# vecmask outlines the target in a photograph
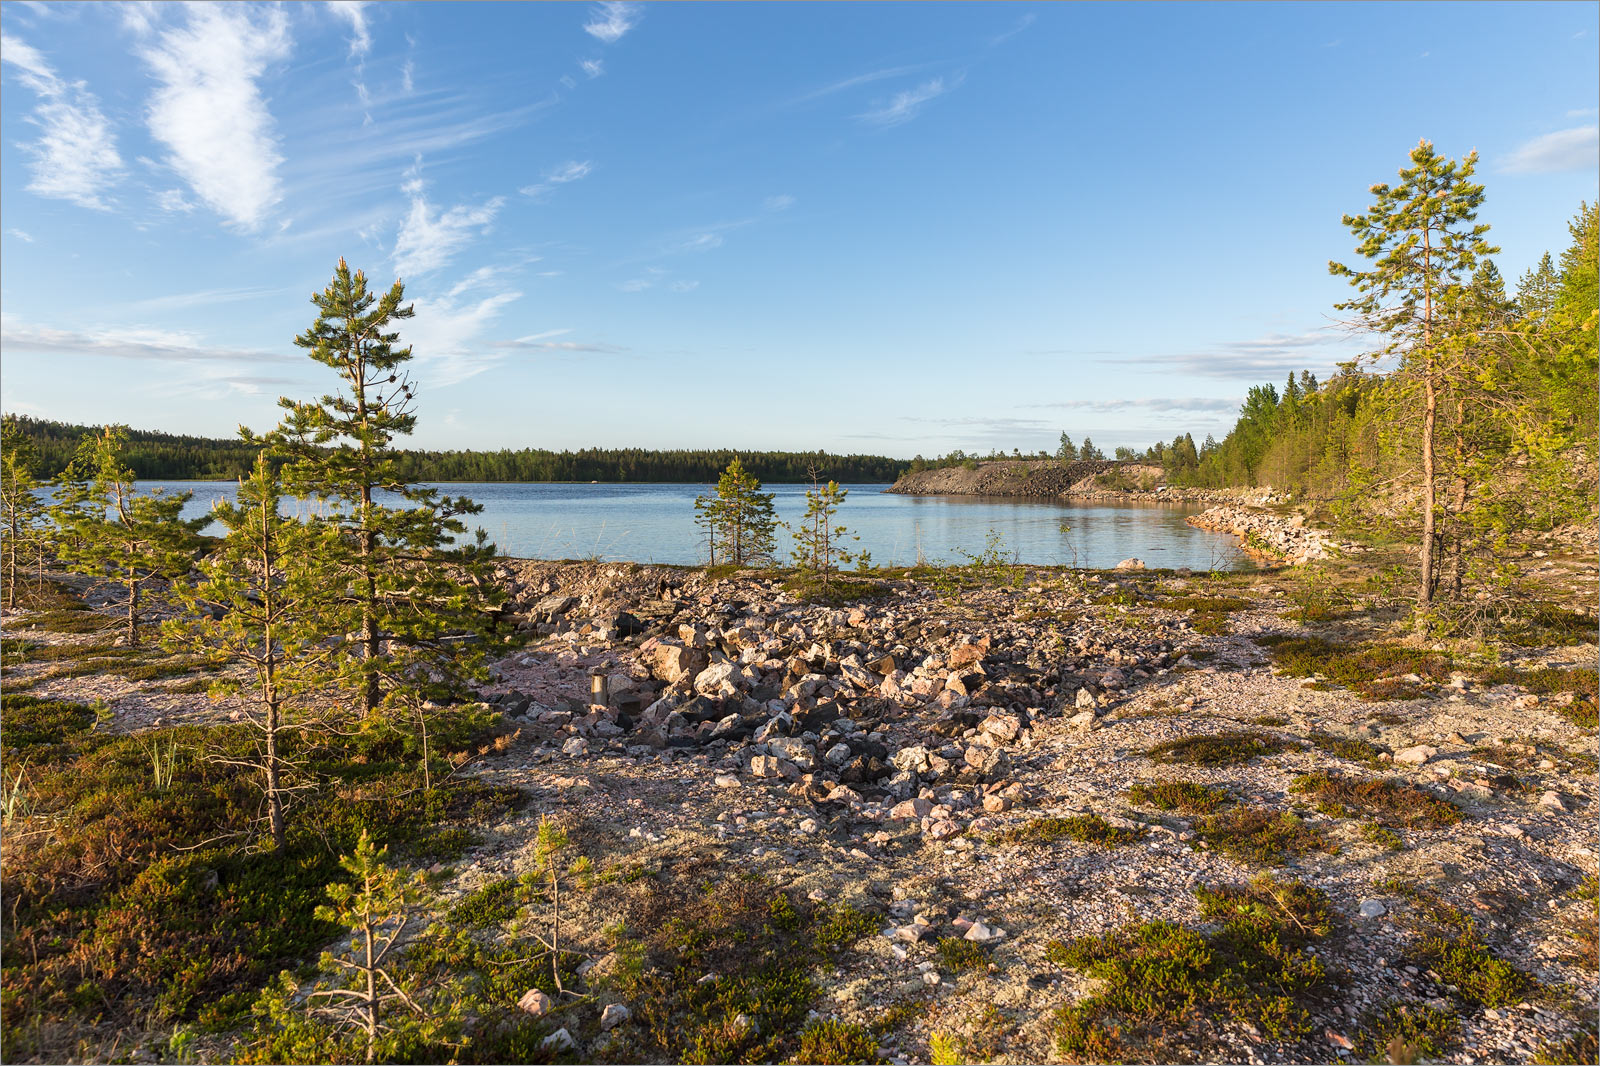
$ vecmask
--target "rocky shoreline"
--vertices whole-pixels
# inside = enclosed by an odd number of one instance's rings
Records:
[[[1185,520],[1189,524],[1208,531],[1226,533],[1240,538],[1244,552],[1258,558],[1295,564],[1328,558],[1337,545],[1328,533],[1305,525],[1305,517],[1300,514],[1285,515],[1240,503],[1229,503],[1212,507]]]

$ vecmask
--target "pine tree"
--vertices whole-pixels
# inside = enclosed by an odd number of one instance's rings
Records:
[[[385,863],[388,848],[378,849],[364,828],[353,855],[341,857],[341,865],[351,876],[350,882],[335,882],[326,887],[330,903],[317,907],[316,918],[340,925],[353,933],[348,957],[325,951],[320,960],[321,969],[337,977],[332,986],[311,991],[306,1002],[328,1004],[310,1007],[313,1014],[364,1037],[366,1062],[376,1062],[380,1041],[396,1033],[392,1005],[399,1004],[416,1019],[409,1027],[423,1038],[433,1034],[424,1010],[392,974],[388,959],[426,898],[420,875],[411,878]]]
[[[718,565],[717,549],[723,523],[724,502],[720,496],[714,493],[703,493],[696,496],[694,504],[696,514],[695,523],[703,532],[708,554],[708,566],[714,567]]]
[[[460,517],[483,509],[465,497],[450,498],[407,482],[401,474],[393,441],[414,431],[416,389],[403,366],[413,357],[410,346],[400,347],[391,324],[414,316],[398,280],[380,297],[369,291],[365,274],[351,271],[342,258],[328,287],[311,297],[319,312],[313,326],[294,340],[311,358],[335,371],[345,391],[310,404],[281,399],[287,417],[269,439],[295,455],[284,474],[293,493],[331,501],[344,536],[337,559],[344,573],[336,587],[352,615],[357,639],[344,650],[359,678],[363,718],[373,721],[386,706],[409,713],[423,703],[455,698],[483,676],[481,647],[456,641],[462,634],[482,633],[488,610],[503,598],[487,572],[493,551],[480,529],[475,543],[451,547],[467,530]]]
[[[170,495],[158,489],[143,495],[137,494],[133,474],[121,458],[126,427],[106,426],[100,434],[86,436],[58,484],[58,501],[51,511],[62,531],[59,553],[71,569],[121,584],[125,591],[125,640],[130,647],[139,643],[138,626],[150,607],[149,598],[162,588],[170,592],[175,582],[187,574],[200,545],[198,533],[210,520],[205,516],[184,521],[180,515],[193,493]]]
[[[264,450],[251,477],[240,482],[237,504],[217,503],[211,516],[227,530],[218,546],[198,566],[201,578],[194,585],[178,584],[176,593],[185,613],[163,625],[164,642],[171,648],[200,654],[225,666],[244,665],[245,678],[231,676],[212,685],[212,695],[243,694],[245,720],[259,733],[258,755],[251,767],[260,772],[270,830],[275,847],[282,851],[286,842],[290,765],[284,750],[288,737],[316,724],[311,700],[332,678],[334,647],[326,637],[339,627],[328,591],[336,583],[337,529],[317,519],[303,521],[281,514],[282,484]]]
[[[47,506],[39,492],[42,486],[34,472],[37,451],[13,418],[6,418],[0,424],[0,535],[3,539],[3,564],[4,602],[9,609],[17,606],[17,590],[26,560],[36,556],[42,559],[47,535]]]
[[[761,492],[761,482],[748,472],[738,458],[733,458],[719,480],[714,501],[705,497],[697,498],[696,505],[706,521],[715,527],[709,534],[712,545],[720,535],[725,560],[735,566],[753,565],[769,561],[774,550],[774,533],[778,523],[773,508],[773,494]]]
[[[1388,337],[1383,353],[1399,355],[1401,379],[1420,392],[1420,426],[1417,432],[1421,517],[1417,626],[1425,632],[1437,582],[1437,423],[1441,392],[1446,386],[1441,358],[1448,326],[1447,309],[1483,257],[1499,252],[1483,238],[1490,227],[1473,223],[1484,198],[1484,188],[1471,182],[1478,158],[1471,152],[1459,163],[1438,155],[1432,144],[1423,139],[1410,154],[1411,167],[1400,169],[1398,185],[1376,184],[1370,190],[1375,200],[1365,215],[1344,215],[1343,222],[1359,240],[1358,253],[1372,264],[1364,271],[1330,261],[1330,274],[1347,278],[1359,295],[1335,306],[1354,313],[1361,327]]]
[[[1093,443],[1089,437],[1085,437],[1078,450],[1078,457],[1084,460],[1103,461],[1105,457],[1104,453],[1097,447]]]
[[[843,542],[859,540],[843,525],[834,525],[835,514],[848,493],[832,480],[821,486],[814,478],[813,487],[806,492],[807,509],[798,529],[791,531],[794,539],[793,559],[802,576],[819,582],[825,591],[830,587],[831,577],[840,565],[854,561],[857,555],[844,547]]]
[[[1067,432],[1062,432],[1060,436],[1056,454],[1056,458],[1061,461],[1072,461],[1078,459],[1078,451]]]

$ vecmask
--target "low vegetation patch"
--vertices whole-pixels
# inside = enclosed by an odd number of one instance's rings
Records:
[[[1470,928],[1460,936],[1431,936],[1423,941],[1418,952],[1419,958],[1468,1001],[1484,1007],[1501,1007],[1514,1005],[1539,993],[1542,987],[1532,976],[1491,952]]]
[[[317,769],[294,811],[285,848],[240,847],[260,839],[261,792],[254,772],[225,760],[250,758],[255,740],[244,727],[164,729],[128,736],[103,736],[82,731],[93,710],[8,695],[4,704],[7,742],[27,764],[28,815],[10,825],[3,867],[9,907],[6,990],[0,1014],[13,1056],[63,1057],[53,1035],[98,1021],[128,1028],[198,1021],[202,1026],[230,1027],[246,1016],[258,989],[280,970],[313,958],[338,930],[314,914],[328,884],[343,878],[338,862],[365,829],[410,863],[449,860],[471,841],[470,828],[500,818],[522,798],[517,791],[460,779],[424,792],[399,739],[354,738],[289,752],[296,761]],[[12,710],[35,716],[31,737],[14,734]],[[436,740],[441,750],[455,750],[467,741],[446,731]],[[36,758],[47,743],[61,756],[46,766]],[[53,826],[51,833],[28,832],[36,824]]]
[[[20,753],[27,752],[36,756],[41,753],[30,750],[64,744],[70,739],[86,734],[92,729],[97,717],[93,708],[82,704],[68,701],[37,698],[23,694],[7,692],[0,699],[0,710],[3,714],[3,728],[0,732],[0,739],[6,749]]]
[[[821,906],[774,889],[758,877],[707,879],[720,871],[715,860],[689,860],[655,877],[618,882],[606,890],[618,894],[603,905],[620,910],[626,930],[617,943],[616,954],[629,961],[604,978],[604,983],[633,1006],[634,1020],[622,1029],[610,1057],[616,1061],[709,1063],[768,1062],[875,1062],[876,1041],[864,1030],[840,1024],[818,1030],[806,1019],[821,993],[813,972],[880,926],[878,922],[853,908]]]
[[[1154,604],[1162,609],[1180,612],[1193,612],[1189,617],[1190,622],[1196,632],[1208,636],[1220,635],[1226,632],[1228,619],[1231,613],[1249,608],[1251,602],[1237,597],[1178,596],[1166,599]]]
[[[944,937],[939,940],[936,950],[941,966],[948,970],[955,972],[986,969],[989,961],[989,952],[982,946],[975,942],[956,937]]]
[[[1403,839],[1395,831],[1382,825],[1371,823],[1365,823],[1360,826],[1360,832],[1362,839],[1381,848],[1391,851],[1403,850],[1404,844]]]
[[[1460,1019],[1450,1012],[1424,1004],[1390,1001],[1362,1017],[1354,1041],[1356,1055],[1366,1062],[1415,1063],[1424,1059],[1437,1060],[1458,1042]]]
[[[1187,781],[1168,781],[1145,785],[1136,785],[1129,789],[1126,795],[1130,803],[1188,814],[1208,814],[1231,802],[1231,796],[1225,789]]]
[[[1303,638],[1277,634],[1255,638],[1257,643],[1270,649],[1274,663],[1282,673],[1292,676],[1325,678],[1328,683],[1349,689],[1367,700],[1417,699],[1448,678],[1452,660],[1444,653],[1395,645],[1335,642],[1313,637]]]
[[[1202,910],[1219,924],[1209,932],[1159,920],[1125,927],[1109,934],[1049,945],[1048,958],[1057,965],[1082,972],[1100,983],[1096,992],[1055,1012],[1052,1033],[1057,1055],[1068,1063],[1126,1062],[1151,1063],[1186,1061],[1209,1047],[1220,1052],[1222,1032],[1230,1022],[1249,1024],[1272,1039],[1292,1038],[1310,1031],[1309,999],[1325,984],[1324,967],[1318,958],[1304,949],[1329,930],[1327,903],[1314,889],[1259,881],[1250,887],[1201,891]]]
[[[1452,804],[1418,787],[1401,781],[1376,779],[1356,779],[1316,772],[1298,778],[1290,785],[1290,792],[1311,797],[1325,813],[1346,817],[1364,814],[1386,825],[1413,829],[1442,827],[1458,823],[1463,817],[1461,810]]]
[[[1385,750],[1359,738],[1343,737],[1315,731],[1308,734],[1307,738],[1315,747],[1338,757],[1370,766],[1382,766],[1383,762],[1379,757]]]
[[[1232,731],[1211,735],[1187,737],[1161,743],[1149,749],[1145,754],[1157,763],[1183,763],[1205,766],[1220,766],[1244,763],[1262,755],[1269,755],[1284,750],[1287,745],[1279,737],[1255,731]]]
[[[475,929],[480,929],[506,922],[516,915],[519,909],[517,898],[517,882],[513,879],[506,879],[489,884],[469,894],[452,907],[447,916],[448,921]]]
[[[1316,851],[1331,852],[1335,849],[1321,829],[1307,824],[1290,812],[1275,813],[1260,807],[1243,807],[1208,816],[1198,821],[1194,827],[1200,839],[1223,853],[1240,860],[1265,864],[1278,861],[1287,856],[1297,856]]]
[[[862,1026],[844,1023],[833,1019],[825,1019],[813,1023],[800,1032],[798,1049],[793,1060],[798,1063],[817,1064],[874,1064],[881,1061],[876,1052],[877,1042]]]
[[[1136,842],[1144,835],[1140,830],[1115,827],[1100,816],[1091,814],[1065,817],[1047,817],[1034,819],[1019,826],[1011,827],[994,835],[992,842],[1001,844],[1009,843],[1046,846],[1063,838],[1110,848]]]

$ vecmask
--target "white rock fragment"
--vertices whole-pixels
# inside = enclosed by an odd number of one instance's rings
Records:
[[[518,1001],[518,1007],[528,1013],[536,1017],[542,1016],[550,1011],[553,1005],[551,999],[544,993],[537,989],[529,989]]]
[[[606,1006],[603,1011],[600,1020],[601,1030],[607,1031],[628,1021],[631,1017],[631,1010],[622,1003],[613,1003]]]

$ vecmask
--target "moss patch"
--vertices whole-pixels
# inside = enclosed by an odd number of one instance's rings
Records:
[[[1226,790],[1190,781],[1168,781],[1147,785],[1136,785],[1129,789],[1126,796],[1130,803],[1188,814],[1208,814],[1231,802],[1231,797]]]
[[[1145,753],[1151,760],[1161,763],[1184,763],[1206,766],[1223,766],[1247,762],[1259,756],[1272,754],[1284,750],[1286,744],[1275,736],[1254,731],[1231,731],[1218,734],[1182,738],[1155,745]]]
[[[800,1033],[799,1046],[792,1062],[809,1064],[837,1064],[878,1063],[882,1061],[876,1054],[877,1043],[862,1026],[849,1024],[830,1019],[813,1022]]]

